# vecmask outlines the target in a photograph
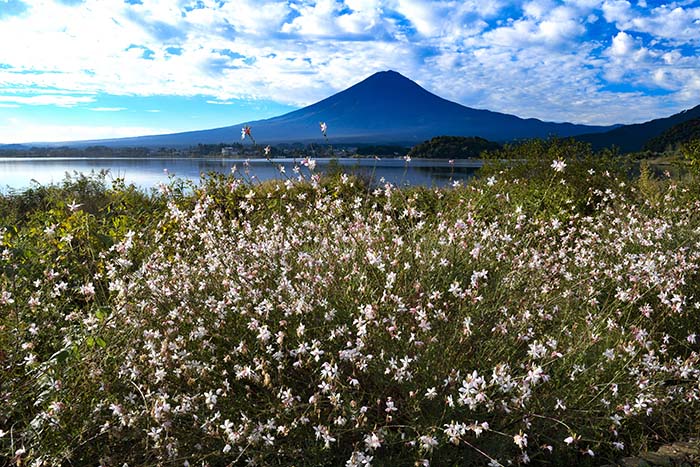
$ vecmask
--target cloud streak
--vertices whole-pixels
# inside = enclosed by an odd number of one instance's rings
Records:
[[[12,95],[0,95],[0,103],[3,103],[13,105],[20,105],[43,106],[50,105],[62,107],[73,107],[80,104],[90,103],[94,101],[94,97],[90,96],[75,96],[50,94],[48,95],[24,96]]]
[[[127,108],[121,107],[96,107],[94,108],[90,108],[91,111],[98,112],[118,112],[122,111],[127,110]]]

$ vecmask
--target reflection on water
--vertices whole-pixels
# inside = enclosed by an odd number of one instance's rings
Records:
[[[211,172],[230,173],[234,166],[237,174],[254,182],[267,180],[309,175],[309,170],[301,164],[301,160],[287,159],[257,159],[246,161],[239,159],[208,159],[162,158],[154,159],[125,158],[0,158],[0,191],[25,189],[35,182],[45,185],[61,183],[67,174],[99,172],[105,170],[110,171],[107,179],[122,178],[127,182],[147,190],[167,181],[170,174],[183,179],[198,181],[201,175]],[[322,171],[340,166],[343,171],[365,177],[375,182],[384,181],[400,185],[444,186],[454,181],[468,180],[480,166],[480,161],[456,161],[452,164],[445,160],[413,160],[408,163],[400,159],[318,159],[315,171]]]

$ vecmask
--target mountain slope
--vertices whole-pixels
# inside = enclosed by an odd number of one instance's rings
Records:
[[[669,149],[674,149],[685,143],[687,143],[693,140],[700,139],[700,118],[695,118],[676,125],[661,133],[660,135],[649,140],[645,144],[643,149],[656,152],[663,152]]]
[[[612,130],[605,132],[593,134],[588,134],[577,136],[576,139],[591,143],[595,149],[616,146],[623,152],[633,152],[642,150],[646,142],[661,135],[661,134],[675,126],[700,117],[700,105],[695,107],[670,116],[665,118],[655,119],[644,123],[621,126]]]
[[[534,119],[522,119],[516,116],[483,110],[472,109],[439,97],[427,91],[414,82],[393,71],[377,73],[346,90],[305,108],[269,120],[251,123],[257,134],[271,140],[281,136],[286,139],[298,135],[313,139],[319,138],[318,121],[325,121],[329,127],[329,132],[335,140],[394,142],[420,142],[437,135],[478,136],[494,140],[506,140],[550,135],[569,136],[592,130],[597,131],[604,128],[545,122]]]
[[[497,141],[557,135],[563,137],[609,130],[613,128],[546,122],[535,119],[524,119],[511,115],[466,107],[432,94],[409,79],[394,71],[386,71],[377,73],[349,88],[312,105],[271,119],[249,122],[222,128],[174,134],[85,142],[84,143],[128,146],[183,146],[201,143],[233,142],[239,138],[241,125],[246,123],[252,127],[253,134],[259,143],[299,142],[322,141],[318,123],[324,120],[328,125],[328,135],[334,143],[418,143],[438,135],[477,136]]]

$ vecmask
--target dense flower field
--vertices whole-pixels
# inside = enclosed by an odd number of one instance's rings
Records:
[[[516,166],[492,166],[470,184],[447,189],[403,188],[339,174],[256,184],[231,176],[210,176],[189,189],[177,181],[148,196],[119,183],[107,188],[99,178],[78,178],[58,187],[39,187],[0,200],[0,465],[347,465],[420,465],[602,464],[657,443],[697,435],[700,429],[700,193],[696,180],[633,175],[615,161],[582,157],[567,145],[545,148]]]

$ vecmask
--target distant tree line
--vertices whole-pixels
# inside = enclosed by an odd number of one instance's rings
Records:
[[[77,147],[62,146],[60,147],[26,147],[0,148],[0,156],[5,157],[144,157],[151,156],[155,153],[169,155],[174,150],[167,148],[156,149],[143,147],[120,147],[116,148],[95,145],[97,146]]]
[[[358,147],[356,151],[357,155],[364,156],[393,156],[398,157],[405,156],[409,152],[409,148],[401,145],[364,145]]]
[[[415,146],[408,152],[408,156],[415,158],[424,158],[429,159],[433,158],[452,159],[479,158],[483,151],[494,151],[501,148],[500,144],[478,137],[448,136],[438,136]]]
[[[695,140],[700,140],[700,118],[696,118],[684,122],[674,126],[665,131],[658,136],[651,139],[645,143],[644,148],[646,150],[659,153],[663,152],[676,150],[681,146]]]

